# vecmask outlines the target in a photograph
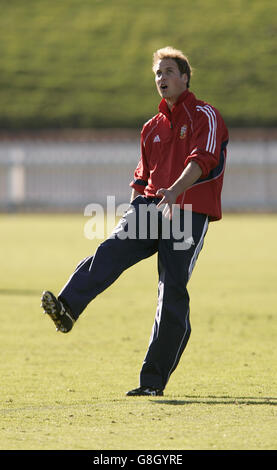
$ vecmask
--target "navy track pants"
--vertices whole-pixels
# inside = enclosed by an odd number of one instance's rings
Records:
[[[128,215],[123,216],[114,235],[100,244],[94,255],[84,259],[77,267],[75,271],[59,294],[59,299],[64,300],[70,308],[77,319],[89,303],[115,281],[123,271],[140,261],[156,253],[158,254],[158,265],[159,277],[157,310],[147,353],[143,363],[140,375],[140,386],[152,386],[164,389],[172,373],[175,369],[185,348],[189,338],[191,330],[189,315],[189,295],[187,289],[187,284],[204,241],[208,226],[208,215],[192,212],[192,242],[187,249],[176,250],[174,234],[170,232],[170,237],[162,238],[160,226],[163,214],[159,211],[158,218],[158,234],[157,238],[151,238],[150,230],[147,229],[147,236],[143,238],[127,238],[123,239],[118,236],[121,230],[127,230],[128,224]],[[157,203],[159,199],[147,198],[139,196],[130,205],[131,213],[134,213],[137,221],[136,234],[139,226],[138,212],[141,204]],[[184,211],[180,210],[180,228],[185,222]]]

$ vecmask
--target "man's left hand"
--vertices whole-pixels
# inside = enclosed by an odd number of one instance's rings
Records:
[[[167,218],[172,219],[173,209],[173,205],[175,204],[176,200],[176,196],[173,190],[171,189],[160,188],[156,193],[157,196],[163,196],[161,200],[157,205],[157,208],[161,207],[164,203],[165,204],[165,208],[163,210],[163,216]]]

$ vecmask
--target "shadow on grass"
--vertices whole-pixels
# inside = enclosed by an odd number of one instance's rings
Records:
[[[28,289],[21,289],[7,288],[3,288],[1,289],[0,290],[0,297],[1,295],[20,296],[40,296],[42,292],[42,290]]]
[[[271,397],[240,397],[218,396],[209,396],[205,397],[193,396],[185,396],[185,400],[149,400],[156,404],[161,404],[177,406],[196,404],[217,405],[264,405],[277,406],[277,398]]]

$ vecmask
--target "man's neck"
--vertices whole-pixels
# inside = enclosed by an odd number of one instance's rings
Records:
[[[169,98],[170,99],[165,99],[166,102],[170,111],[171,111],[174,104],[176,103],[177,99]]]
[[[170,111],[171,111],[174,105],[178,100],[181,95],[188,89],[186,87],[178,96],[166,98],[165,99],[166,102]]]

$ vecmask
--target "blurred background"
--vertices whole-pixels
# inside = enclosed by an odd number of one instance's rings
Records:
[[[192,2],[163,0],[58,0],[0,0],[0,210],[4,212],[83,211],[86,204],[93,202],[105,204],[107,195],[115,195],[117,203],[128,202],[130,193],[129,184],[139,157],[139,140],[141,126],[156,113],[159,100],[151,71],[153,50],[169,45],[180,49],[188,56],[194,71],[190,88],[198,98],[209,102],[219,109],[230,130],[227,168],[223,193],[223,211],[276,211],[277,207],[277,41],[277,3],[273,0],[196,0]]]

